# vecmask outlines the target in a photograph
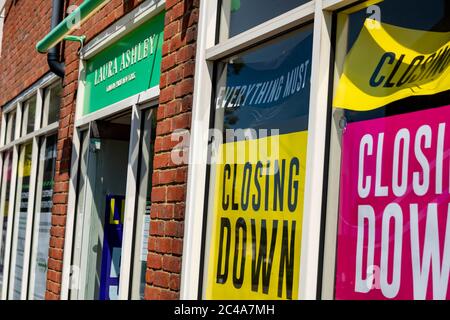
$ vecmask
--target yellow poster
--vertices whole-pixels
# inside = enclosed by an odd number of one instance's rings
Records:
[[[450,32],[433,32],[403,28],[366,19],[365,24],[353,46],[345,59],[343,71],[338,84],[333,106],[356,111],[366,111],[375,109],[390,103],[410,96],[421,95],[429,95],[450,90]]]
[[[307,131],[258,139],[251,141],[243,141],[221,145],[218,158],[222,164],[217,164],[213,174],[214,194],[212,233],[209,253],[206,295],[207,299],[253,300],[272,299],[298,299],[298,290],[301,242],[307,140]],[[243,161],[238,157],[244,153],[247,155]]]
[[[18,174],[20,178],[26,177],[30,177],[31,173],[31,166],[32,148],[32,144],[30,143],[22,147],[21,152],[19,164],[19,169],[18,167],[19,172]]]

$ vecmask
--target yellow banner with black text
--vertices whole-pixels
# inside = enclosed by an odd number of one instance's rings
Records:
[[[217,158],[221,163],[216,165],[211,178],[214,191],[213,214],[209,255],[206,294],[206,299],[241,300],[288,299],[297,299],[299,278],[305,172],[308,131],[304,131],[256,139],[252,141],[243,141],[221,144]],[[243,162],[238,159],[243,153],[247,154]],[[268,156],[261,155],[262,150]]]
[[[450,32],[433,32],[403,28],[367,19],[355,43],[346,57],[333,102],[333,107],[359,111],[367,111],[381,107],[398,100],[412,96],[431,95],[450,90]]]

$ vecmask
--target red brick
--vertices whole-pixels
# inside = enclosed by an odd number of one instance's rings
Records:
[[[153,278],[152,280],[154,285],[158,287],[165,288],[169,288],[169,286],[170,274],[166,272],[162,271],[155,271],[153,274]]]
[[[167,187],[167,201],[171,201],[176,202],[183,201],[185,200],[186,192],[186,186],[184,185],[172,185]]]
[[[152,188],[152,194],[151,196],[152,202],[162,202],[166,201],[167,195],[167,189],[164,185],[164,187],[156,187]]]
[[[163,259],[161,255],[153,253],[149,253],[147,257],[147,266],[156,270],[161,269],[162,267],[162,259]]]
[[[153,287],[146,286],[145,291],[145,299],[148,300],[160,300],[161,298],[161,289]]]
[[[181,271],[181,259],[182,258],[173,256],[167,255],[166,254],[163,258],[163,270],[164,270],[171,273],[179,274]]]
[[[172,273],[170,276],[169,284],[169,288],[174,291],[179,291],[180,287],[180,275],[176,273]]]
[[[155,235],[164,236],[165,234],[165,226],[163,221],[153,220],[150,223],[150,235]]]
[[[166,290],[162,290],[161,293],[161,300],[179,300],[179,293],[177,292]]]

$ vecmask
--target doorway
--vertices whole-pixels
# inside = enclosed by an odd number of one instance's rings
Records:
[[[144,295],[148,237],[149,233],[151,200],[152,168],[156,122],[154,108],[134,106],[132,111],[90,122],[88,126],[78,130],[80,144],[78,162],[74,229],[69,288],[69,299],[90,300],[143,299]]]
[[[86,200],[84,204],[84,217],[82,242],[84,247],[79,258],[80,274],[84,279],[81,291],[84,299],[93,300],[110,300],[117,299],[118,295],[123,228],[127,179],[128,157],[130,144],[131,112],[105,120],[100,120],[92,122],[86,136],[84,143],[88,147],[83,149],[87,162],[85,166],[86,180]]]

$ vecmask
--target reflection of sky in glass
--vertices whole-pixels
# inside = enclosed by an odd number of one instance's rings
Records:
[[[231,1],[230,29],[230,37],[238,34],[262,23],[299,6],[310,1],[311,0],[283,0],[279,1],[269,0],[222,0],[229,5]]]
[[[278,39],[271,43],[233,57],[223,70],[227,73],[227,87],[248,86],[254,84],[272,81],[284,77],[284,86],[281,86],[281,97],[278,101],[255,104],[248,103],[234,108],[225,108],[224,128],[241,129],[253,128],[258,129],[279,129],[281,133],[286,133],[307,130],[307,122],[309,107],[312,43],[312,27],[308,26],[299,31]],[[287,76],[293,70],[303,64],[305,68],[303,74],[304,87],[294,94],[283,97]]]

